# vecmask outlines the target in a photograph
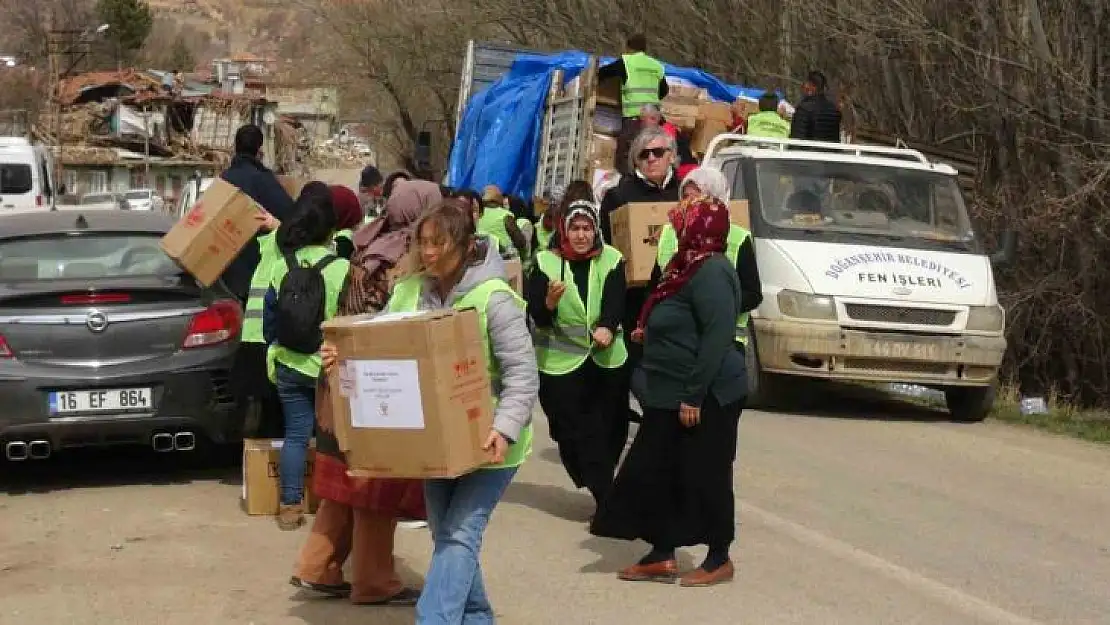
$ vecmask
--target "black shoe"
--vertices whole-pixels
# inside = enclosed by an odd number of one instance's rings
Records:
[[[295,587],[308,590],[336,598],[344,598],[349,596],[351,592],[351,585],[346,582],[339,584],[322,584],[310,582],[301,579],[298,577],[294,576],[290,578],[290,584]]]

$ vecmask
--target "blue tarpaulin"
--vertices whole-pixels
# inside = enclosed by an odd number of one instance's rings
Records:
[[[588,64],[590,56],[584,52],[570,51],[549,55],[519,54],[508,73],[488,88],[471,96],[459,125],[449,162],[448,177],[451,185],[458,188],[480,189],[488,184],[495,184],[508,194],[531,198],[535,183],[542,131],[545,101],[553,74],[557,70],[562,70],[566,81],[573,80]],[[707,90],[709,97],[717,101],[733,102],[738,96],[756,100],[765,90],[730,85],[701,70],[664,64],[666,75]],[[601,65],[611,62],[613,58],[601,58]]]

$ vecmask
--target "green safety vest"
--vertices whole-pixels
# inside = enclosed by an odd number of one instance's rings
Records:
[[[764,111],[749,116],[747,120],[747,133],[749,136],[773,138],[789,138],[790,132],[790,124],[785,120],[775,111]]]
[[[505,218],[513,216],[511,212],[503,208],[491,207],[485,208],[477,224],[477,230],[479,234],[487,235],[495,239],[503,250],[509,250],[514,249],[514,245],[505,225]]]
[[[490,279],[476,286],[452,304],[453,308],[457,310],[472,308],[478,312],[479,328],[491,382],[500,381],[500,372],[494,357],[488,334],[487,310],[490,298],[494,293],[503,292],[511,296],[521,309],[525,309],[525,303],[512,289],[504,279]],[[423,276],[416,274],[400,281],[394,287],[387,306],[387,312],[418,312],[423,283]],[[517,441],[510,445],[503,463],[495,465],[488,465],[482,468],[491,469],[520,467],[532,453],[533,426],[529,424],[522,431]],[[494,409],[498,399],[493,397]]]
[[[261,236],[258,240],[260,255],[260,259],[251,280],[245,309],[241,335],[241,342],[252,343],[264,343],[263,324],[263,313],[265,296],[272,281],[272,274],[275,263],[283,261],[276,242],[276,231]]]
[[[622,86],[621,92],[622,104],[622,115],[626,118],[639,116],[641,109],[644,105],[660,103],[659,92],[659,82],[665,77],[664,66],[657,60],[643,52],[622,55],[627,77]]]
[[[554,235],[554,231],[550,231],[544,228],[542,218],[537,220],[534,226],[536,235],[535,238],[537,251],[543,251],[549,249],[551,239]]]
[[[590,357],[600,367],[611,369],[624,366],[628,355],[619,328],[611,345],[604,349],[595,349],[591,334],[596,327],[601,310],[602,295],[607,277],[623,259],[621,252],[606,244],[600,255],[591,260],[587,291],[587,301],[583,303],[572,271],[564,270],[562,257],[551,251],[541,251],[537,257],[537,267],[552,281],[563,281],[567,286],[553,314],[556,327],[536,328],[534,340],[539,371],[550,375],[565,375],[578,369]]]
[[[322,365],[319,353],[303,354],[274,343],[268,349],[269,364],[281,364],[314,379],[319,376]],[[339,298],[349,271],[350,264],[346,259],[338,258],[325,267],[322,272],[325,285],[325,319],[329,319],[337,315]],[[296,251],[294,256],[300,264],[311,266],[333,252],[325,246],[309,246]],[[280,291],[281,284],[288,272],[288,268],[282,256],[274,265],[272,275],[271,286],[276,291]],[[270,368],[271,380],[274,376],[272,365]]]
[[[657,254],[657,263],[661,269],[665,269],[667,264],[677,251],[678,242],[675,230],[670,224],[666,224],[661,231]],[[750,232],[742,227],[732,223],[726,241],[726,256],[735,267],[740,247],[750,236]],[[745,312],[738,316],[736,325],[735,340],[746,347],[748,343],[748,327],[749,313]]]

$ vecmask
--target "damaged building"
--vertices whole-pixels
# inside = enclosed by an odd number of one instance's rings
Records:
[[[225,168],[233,152],[235,131],[243,124],[253,123],[262,128],[265,136],[263,160],[280,174],[297,170],[296,129],[281,122],[276,104],[257,92],[229,93],[218,85],[182,80],[177,76],[155,71],[126,70],[119,72],[93,72],[60,81],[57,94],[58,109],[39,120],[38,128],[44,139],[59,147],[59,161],[67,196],[106,192],[120,192],[134,188],[152,188],[170,202],[176,199],[185,181],[194,175],[211,176]]]

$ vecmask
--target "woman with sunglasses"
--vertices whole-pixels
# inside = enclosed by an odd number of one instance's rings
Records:
[[[633,141],[629,153],[629,174],[621,177],[620,182],[606,193],[601,202],[599,224],[605,243],[613,242],[610,221],[611,213],[628,203],[659,202],[673,203],[678,201],[678,180],[675,171],[677,145],[674,139],[659,127],[649,127],[641,131]],[[626,291],[624,314],[621,325],[627,330],[635,327],[636,317],[646,298],[648,290],[646,285],[629,285]],[[642,353],[642,346],[630,342],[627,331],[624,338],[628,355],[627,371],[635,370]],[[628,418],[638,420],[639,416],[629,406],[625,411]],[[630,378],[625,375],[625,397],[629,388]],[[627,435],[627,422],[625,428],[625,439]]]
[[[623,448],[626,432],[627,397],[620,395],[624,389],[622,369],[628,358],[619,328],[623,315],[625,283],[623,255],[614,248],[604,244],[598,233],[596,204],[587,200],[575,200],[563,210],[548,249],[538,252],[526,289],[529,312],[535,324],[534,342],[540,377],[539,398],[550,425],[564,467],[576,488],[587,488],[599,506],[611,487],[616,462],[615,447]],[[616,425],[619,418],[625,427]]]

